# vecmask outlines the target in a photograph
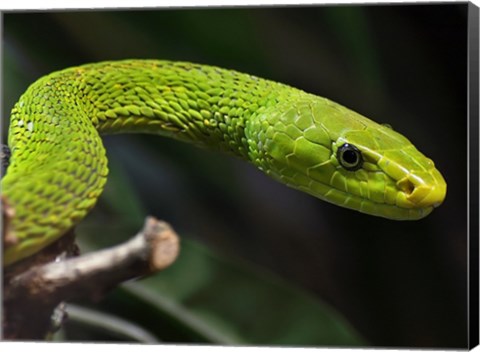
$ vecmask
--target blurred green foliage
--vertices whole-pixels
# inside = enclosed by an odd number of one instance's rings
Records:
[[[362,345],[466,348],[467,274],[466,98],[467,4],[430,5],[370,6],[344,6],[177,9],[147,9],[140,11],[104,11],[4,13],[2,126],[7,127],[10,108],[31,82],[49,72],[69,66],[95,61],[130,58],[152,58],[191,61],[226,67],[280,81],[335,100],[375,120],[388,123],[412,140],[425,154],[431,157],[445,176],[449,187],[446,202],[425,219],[417,222],[394,222],[335,207],[276,183],[242,161],[155,136],[107,136],[105,140],[111,171],[106,189],[96,208],[77,229],[84,250],[108,246],[129,238],[141,227],[144,215],[151,214],[170,222],[182,237],[182,253],[177,263],[161,275],[120,287],[93,307],[138,324],[165,342],[181,342],[283,345]],[[117,337],[71,322],[61,335],[69,340],[113,340]]]

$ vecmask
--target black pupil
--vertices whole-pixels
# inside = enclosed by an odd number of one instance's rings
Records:
[[[358,157],[356,152],[352,150],[345,150],[342,155],[344,161],[349,164],[355,164],[357,161]]]

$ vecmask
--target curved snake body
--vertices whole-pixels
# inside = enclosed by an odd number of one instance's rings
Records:
[[[149,60],[127,60],[91,64],[66,69],[46,76],[33,83],[17,102],[12,111],[9,134],[9,145],[12,151],[10,167],[2,180],[2,193],[15,212],[8,229],[18,241],[4,249],[4,266],[33,254],[57,239],[82,219],[95,204],[103,189],[108,174],[107,161],[100,134],[133,132],[154,133],[233,154],[249,161],[277,180],[332,203],[373,215],[400,220],[418,219],[424,217],[443,201],[446,191],[445,181],[430,159],[421,154],[405,137],[385,126],[376,123],[334,102],[279,83],[225,69],[192,63]]]

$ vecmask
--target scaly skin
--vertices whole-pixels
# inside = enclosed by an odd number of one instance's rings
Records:
[[[389,128],[378,124],[338,104],[285,85],[229,70],[197,64],[149,60],[128,60],[92,64],[66,69],[41,78],[29,87],[12,110],[9,137],[9,143],[12,154],[9,168],[2,181],[3,194],[16,213],[10,224],[9,233],[17,238],[17,243],[5,247],[3,265],[8,265],[33,254],[59,238],[82,219],[95,204],[103,189],[108,172],[106,155],[99,133],[118,133],[133,132],[154,133],[230,153],[246,159],[277,180],[332,203],[369,214],[399,220],[410,220],[424,217],[443,201],[446,191],[445,181],[432,162],[417,150],[406,138]],[[364,162],[361,168],[355,171],[347,170],[338,160],[337,149],[345,143],[353,144],[361,154]]]

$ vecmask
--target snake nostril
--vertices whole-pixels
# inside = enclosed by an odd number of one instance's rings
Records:
[[[415,188],[414,184],[409,180],[406,178],[404,178],[396,183],[400,190],[402,190],[407,196],[411,195]]]

